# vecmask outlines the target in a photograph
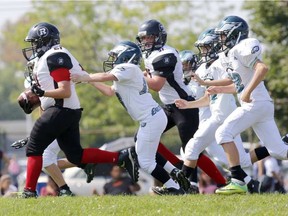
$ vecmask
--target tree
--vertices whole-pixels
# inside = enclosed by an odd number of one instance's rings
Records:
[[[288,99],[288,78],[287,74],[288,68],[288,48],[287,50],[288,42],[288,0],[284,1],[264,1],[266,2],[258,1],[245,1],[244,8],[249,11],[251,16],[250,23],[250,30],[258,36],[256,37],[265,44],[264,55],[264,61],[269,67],[269,71],[266,80],[266,84],[275,102],[275,116],[280,130],[282,134],[287,133],[288,109],[287,105]]]
[[[22,56],[20,47],[25,47],[23,40],[29,28],[34,24],[40,21],[46,21],[54,24],[59,28],[61,35],[61,44],[68,49],[79,61],[84,68],[89,72],[102,71],[102,63],[107,57],[107,51],[113,47],[113,45],[121,40],[130,40],[135,41],[135,39],[139,25],[146,20],[152,18],[157,19],[162,22],[168,33],[168,44],[181,50],[186,49],[191,49],[197,52],[193,45],[196,40],[195,29],[202,30],[209,27],[202,15],[198,17],[193,14],[201,13],[193,2],[185,1],[164,2],[160,1],[152,2],[136,1],[86,1],[82,2],[72,1],[54,1],[38,1],[32,0],[33,10],[26,14],[14,24],[8,23],[3,31],[3,36],[0,40],[1,47],[0,54],[3,63],[1,70],[9,76],[14,76],[15,71],[22,71],[26,63]],[[90,86],[79,84],[77,90],[84,110],[81,123],[81,131],[85,138],[85,143],[90,143],[94,142],[101,143],[108,139],[116,138],[122,136],[133,135],[137,126],[130,118],[116,98],[106,98]],[[10,107],[14,105],[18,112],[22,112],[14,101],[19,93],[23,88],[23,77],[11,81],[15,87],[9,89],[11,101]],[[179,142],[178,136],[172,136],[172,142]],[[214,22],[212,15],[210,22]],[[206,1],[206,7],[210,3]]]

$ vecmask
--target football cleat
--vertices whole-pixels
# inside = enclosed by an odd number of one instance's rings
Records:
[[[37,198],[37,196],[38,196],[36,191],[32,191],[27,189],[23,189],[25,190],[22,192],[21,198]]]
[[[247,185],[248,192],[252,194],[253,193],[260,193],[260,189],[261,185],[259,181],[251,179],[251,180]]]
[[[172,188],[173,187],[169,188],[156,186],[153,186],[152,189],[153,192],[158,195],[184,195],[185,193],[185,192],[181,187],[180,189]]]
[[[230,183],[227,185],[223,187],[219,188],[214,192],[217,194],[222,194],[226,195],[235,194],[242,194],[247,193],[248,189],[247,190],[247,185],[245,184],[243,185],[239,184],[240,182],[239,180],[239,183],[235,182],[238,180],[232,179]]]
[[[138,180],[139,176],[139,166],[137,158],[137,153],[136,155],[135,147],[130,147],[132,148],[125,149],[120,151],[119,154],[118,162],[118,166],[126,169],[130,176],[134,183],[135,181],[135,184]]]
[[[58,196],[65,197],[75,196],[76,195],[69,190],[65,189],[60,189],[58,195]]]
[[[190,185],[187,191],[185,192],[188,194],[199,194],[199,188],[196,183],[194,184],[190,183]]]
[[[12,147],[16,149],[19,149],[25,146],[25,144],[26,146],[29,140],[29,137],[28,137],[20,140],[18,140],[11,144],[11,148]]]
[[[93,179],[95,175],[95,169],[97,164],[86,164],[85,169],[84,167],[84,172],[85,172],[87,176],[86,181],[88,183],[90,183]]]
[[[182,171],[176,168],[175,168],[171,171],[170,175],[174,181],[176,181],[184,191],[188,191],[188,190],[190,186],[190,181],[187,179]]]

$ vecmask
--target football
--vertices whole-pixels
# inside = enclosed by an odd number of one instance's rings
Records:
[[[18,99],[18,103],[25,113],[28,114],[32,113],[32,111],[39,107],[41,103],[39,97],[30,90],[26,90],[19,95]]]

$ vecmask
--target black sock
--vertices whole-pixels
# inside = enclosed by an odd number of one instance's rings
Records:
[[[161,154],[157,153],[156,154],[156,163],[160,165],[162,167],[164,167],[167,162],[167,161]]]
[[[189,167],[184,164],[183,164],[182,168],[183,174],[184,172],[185,177],[190,178],[191,174],[194,172],[194,168]]]
[[[192,175],[191,174],[189,178],[190,182],[194,182],[197,183],[198,181],[198,171],[197,167],[195,167],[193,172]]]
[[[58,188],[61,190],[61,189],[70,190],[69,186],[66,184]]]
[[[156,179],[162,183],[165,184],[170,178],[169,174],[159,165],[157,164],[155,168],[152,172],[151,175]]]
[[[244,182],[243,172],[245,173],[242,169],[240,165],[238,165],[230,168],[231,174],[231,178],[233,178],[241,181]]]
[[[258,160],[260,160],[270,155],[266,147],[262,146],[264,147],[259,147],[255,149],[254,150]]]

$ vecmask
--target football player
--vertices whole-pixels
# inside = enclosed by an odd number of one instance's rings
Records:
[[[44,151],[50,144],[53,140],[57,139],[59,145],[65,154],[69,162],[79,166],[90,163],[115,163],[126,168],[131,177],[134,181],[138,181],[138,167],[136,163],[136,155],[135,150],[131,149],[115,152],[102,151],[96,148],[91,148],[83,149],[80,144],[79,122],[82,114],[82,109],[76,92],[74,83],[70,81],[70,74],[86,74],[82,67],[69,51],[60,45],[60,33],[56,26],[45,22],[41,22],[32,26],[25,39],[25,42],[31,43],[31,47],[23,49],[23,56],[29,61],[35,58],[39,58],[34,67],[33,73],[34,79],[37,83],[32,85],[31,90],[40,97],[42,114],[36,121],[30,134],[26,149],[27,163],[27,173],[26,182],[22,196],[24,198],[37,197],[36,188],[37,181],[41,172],[43,160],[42,156]]]
[[[225,157],[225,154],[222,148],[215,143],[215,133],[217,128],[222,124],[224,120],[232,111],[236,109],[236,102],[232,94],[220,94],[209,96],[203,92],[203,86],[198,89],[203,95],[198,100],[189,102],[185,100],[181,99],[176,100],[175,105],[181,109],[184,109],[198,107],[203,107],[199,113],[199,117],[200,121],[199,128],[192,139],[187,143],[185,151],[185,160],[184,165],[187,175],[193,173],[197,163],[198,156],[203,150],[207,149],[211,156],[215,156],[216,160],[220,161],[223,166],[228,167],[228,163]],[[209,29],[201,33],[194,45],[199,49],[200,61],[201,66],[196,71],[196,75],[191,74],[200,84],[207,84],[202,80],[207,80],[211,84],[217,80],[221,80],[227,77],[227,73],[223,70],[222,62],[225,61],[225,56],[218,58],[219,42],[218,35],[214,34],[214,29]],[[249,154],[245,152],[240,135],[234,138],[240,154],[241,163],[243,167],[248,167],[252,165]],[[199,75],[203,78],[201,80],[198,75]],[[226,81],[232,83],[229,79]],[[250,177],[249,181],[251,181]]]
[[[141,48],[146,70],[144,73],[149,88],[159,93],[160,100],[163,104],[163,108],[168,120],[168,122],[164,132],[175,126],[177,126],[182,144],[182,150],[184,151],[187,143],[193,136],[198,128],[199,120],[197,108],[193,109],[182,110],[178,109],[174,103],[175,99],[181,98],[190,101],[195,100],[189,88],[183,83],[182,76],[183,75],[182,68],[182,64],[178,52],[173,48],[167,45],[166,46],[167,34],[163,25],[159,21],[151,19],[140,25],[137,36],[136,38]],[[198,166],[219,184],[225,184],[226,180],[225,179],[212,161],[206,156],[201,153]],[[174,164],[177,159],[175,155],[171,154],[162,147],[164,145],[159,145],[160,151],[159,151],[163,156]]]
[[[119,101],[133,119],[139,123],[139,127],[137,135],[136,148],[136,152],[138,156],[138,161],[141,168],[165,185],[165,188],[161,188],[161,190],[157,187],[153,187],[152,190],[159,195],[175,195],[184,194],[185,190],[190,186],[189,180],[185,178],[181,171],[174,167],[172,169],[177,173],[176,175],[178,183],[174,182],[166,171],[161,165],[157,164],[155,159],[159,141],[167,123],[167,118],[162,108],[152,97],[148,90],[148,86],[143,74],[139,66],[142,58],[141,50],[135,43],[128,41],[123,41],[118,44],[108,53],[109,57],[108,60],[103,62],[104,71],[109,71],[109,73],[101,73],[86,75],[71,74],[71,79],[75,82],[90,82],[102,93],[107,96],[112,96],[116,95]],[[113,81],[113,85],[109,86],[100,82],[104,82],[106,81]],[[183,189],[179,187],[182,186],[182,182],[186,183]],[[169,174],[172,170],[168,170]]]
[[[274,107],[273,102],[265,86],[263,81],[268,70],[267,65],[261,61],[261,46],[258,40],[253,38],[248,38],[249,28],[247,22],[240,17],[236,16],[226,16],[214,30],[220,37],[222,45],[222,50],[228,58],[228,62],[225,66],[226,71],[228,72],[233,84],[222,86],[209,87],[208,94],[229,93],[237,93],[238,98],[241,105],[228,116],[220,127],[216,130],[216,139],[217,143],[222,145],[226,154],[229,163],[231,174],[231,182],[225,187],[217,189],[216,193],[222,194],[243,193],[247,192],[247,186],[244,181],[245,173],[241,167],[239,159],[239,154],[235,144],[233,138],[249,127],[252,127],[254,131],[265,147],[256,149],[253,156],[260,160],[270,155],[278,159],[287,159],[288,146],[283,143],[274,119]]]

